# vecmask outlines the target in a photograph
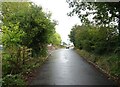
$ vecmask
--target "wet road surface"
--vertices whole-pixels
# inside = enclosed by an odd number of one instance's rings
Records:
[[[57,50],[53,52],[52,53],[48,60],[40,69],[36,78],[32,81],[30,85],[112,85],[113,83],[112,81],[107,79],[107,77],[106,77],[91,65],[89,64],[77,54],[74,50],[70,49],[61,49]]]

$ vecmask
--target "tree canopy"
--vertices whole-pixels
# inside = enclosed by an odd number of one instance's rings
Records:
[[[58,33],[54,33],[50,38],[50,43],[52,43],[54,45],[60,45],[62,40],[61,39],[60,35]]]
[[[78,0],[67,0],[68,4],[69,2],[69,7],[72,8],[72,11],[67,15],[71,16],[75,14],[79,17],[82,23],[95,25],[109,27],[113,27],[117,29],[119,34],[118,40],[119,38],[119,43],[120,41],[120,33],[119,33],[120,31],[120,9],[119,7],[120,3],[118,2],[81,2]],[[92,20],[90,18],[91,16]]]
[[[13,30],[10,25],[11,24],[13,25],[18,24],[19,29],[23,31],[24,35],[21,39],[20,45],[23,45],[33,49],[34,53],[38,53],[44,49],[46,46],[48,42],[49,44],[49,37],[55,33],[55,24],[56,26],[55,22],[50,19],[50,15],[45,13],[42,11],[42,7],[38,7],[38,6],[32,3],[26,2],[23,3],[19,2],[6,2],[2,3],[2,8],[3,8],[2,12],[3,16],[3,20],[4,26],[9,27],[6,29],[10,30],[11,27],[11,32],[12,31],[15,32],[15,30]],[[18,32],[17,34],[19,34]]]
[[[111,28],[107,28],[103,27],[98,28],[91,26],[87,27],[89,26],[83,26],[85,25],[79,26],[81,25],[74,25],[72,29],[69,36],[71,41],[75,46],[76,47],[80,49],[83,49],[87,51],[96,53],[97,54],[105,53],[106,51],[106,53],[109,52],[114,52],[114,51],[117,46],[117,41],[118,43],[117,37],[117,33],[113,32],[115,33],[112,32],[115,31]]]
[[[67,2],[69,5],[69,7],[73,10],[67,14],[70,16],[75,15],[75,14],[79,17],[81,21],[85,26],[87,25],[91,25],[97,27],[106,27],[105,30],[106,28],[109,29],[109,28],[113,29],[112,33],[116,33],[117,37],[117,42],[118,48],[116,48],[117,50],[120,46],[120,9],[119,7],[120,3],[118,2],[81,2],[78,0],[67,0]]]

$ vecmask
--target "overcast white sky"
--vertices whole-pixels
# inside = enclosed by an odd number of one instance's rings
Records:
[[[43,10],[46,12],[50,11],[52,14],[52,19],[57,20],[59,24],[59,25],[56,26],[56,32],[60,34],[62,39],[62,41],[64,41],[68,43],[68,34],[69,34],[72,27],[73,26],[76,24],[81,24],[80,21],[77,16],[71,17],[67,16],[67,13],[70,12],[70,8],[69,7],[67,2],[66,4],[66,0],[29,0],[31,1],[38,5],[42,6]]]

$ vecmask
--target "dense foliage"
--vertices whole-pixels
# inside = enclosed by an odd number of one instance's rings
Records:
[[[104,27],[108,26],[106,27],[110,26],[115,28],[119,31],[117,32],[120,32],[120,9],[119,7],[120,3],[118,2],[81,2],[78,0],[79,1],[73,0],[67,0],[68,4],[69,2],[69,7],[72,8],[72,11],[67,15],[71,16],[75,14],[79,17],[82,23],[87,24],[101,26],[106,26]],[[120,42],[120,33],[118,33],[119,35],[118,39],[119,41]],[[119,46],[120,44],[119,42]]]
[[[120,10],[119,5],[120,3],[118,2],[82,2],[78,0],[79,1],[73,0],[65,0],[69,3],[69,7],[72,8],[72,11],[67,15],[71,16],[75,14],[77,14],[80,19],[81,19],[82,23],[85,22],[92,21],[89,23],[95,22],[95,23],[100,25],[104,25],[108,24],[107,25],[114,21],[114,22],[117,21],[119,24],[119,20],[116,19],[119,19],[120,17],[120,12],[119,14]],[[89,16],[92,16],[93,14],[93,17],[91,17],[95,20],[91,20],[87,17]]]
[[[54,23],[49,19],[51,18],[46,15],[48,14],[45,14],[42,10],[42,8],[35,5],[33,5],[30,3],[14,3],[10,2],[12,3],[3,3],[3,12],[2,12],[4,17],[3,22],[4,22],[4,26],[9,26],[9,23],[15,24],[19,23],[19,28],[23,30],[25,34],[23,38],[21,38],[22,42],[20,44],[28,47],[29,49],[29,47],[33,49],[32,51],[36,56],[36,52],[38,55],[40,52],[43,53],[44,48],[48,42],[49,37],[53,34],[55,30],[54,25],[55,27],[55,23]],[[22,10],[19,10],[20,9]]]
[[[71,41],[75,46],[76,48],[80,50],[80,55],[97,64],[102,68],[111,74],[117,77],[119,77],[120,76],[120,72],[119,63],[120,59],[119,59],[120,57],[118,49],[117,51],[118,47],[118,33],[114,28],[104,27],[94,27],[90,25],[89,26],[81,25],[83,26],[77,25],[75,25],[72,29],[69,36]],[[110,65],[112,64],[113,66]]]
[[[67,0],[67,3],[69,3],[69,7],[73,9],[72,10],[70,13],[67,14],[70,16],[77,15],[80,19],[82,23],[82,25],[74,25],[72,29],[69,36],[71,41],[74,43],[75,47],[81,50],[80,53],[82,56],[86,57],[94,62],[110,73],[115,73],[112,75],[118,76],[116,77],[120,78],[120,67],[119,69],[120,63],[120,9],[119,7],[120,3],[116,2],[81,2],[78,0]],[[115,66],[113,68],[111,65],[111,64]],[[114,61],[114,63],[111,62]],[[107,70],[106,68],[107,66]],[[95,56],[92,56],[93,55]]]
[[[50,15],[52,14],[46,14],[46,13],[42,11],[42,7],[40,7],[32,3],[28,2],[3,2],[2,5],[2,12],[3,20],[2,18],[3,24],[2,29],[3,37],[2,35],[3,53],[3,59],[2,57],[3,65],[2,63],[3,69],[3,85],[7,87],[9,87],[9,85],[19,85],[24,84],[20,87],[24,87],[22,86],[26,83],[23,80],[23,75],[26,73],[30,72],[31,69],[41,64],[45,59],[46,58],[42,58],[47,55],[47,44],[51,43],[55,43],[55,45],[61,44],[60,43],[61,39],[59,35],[55,31],[55,26],[56,24],[53,20],[52,22]]]
[[[51,37],[50,35],[50,42],[51,44],[59,46],[60,45],[62,40],[61,39],[60,35],[58,33],[54,33]]]
[[[110,51],[110,53],[114,52],[117,47],[118,41],[118,35],[117,31],[112,28],[102,27],[98,28],[90,26],[86,26],[82,25],[84,26],[75,25],[72,29],[72,30],[69,36],[71,41],[73,42],[76,47],[80,49],[84,49],[90,52],[93,52],[97,54],[109,53]]]

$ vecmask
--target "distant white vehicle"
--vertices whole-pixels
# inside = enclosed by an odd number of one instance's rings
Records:
[[[69,49],[71,47],[67,46],[66,45],[66,49]]]

